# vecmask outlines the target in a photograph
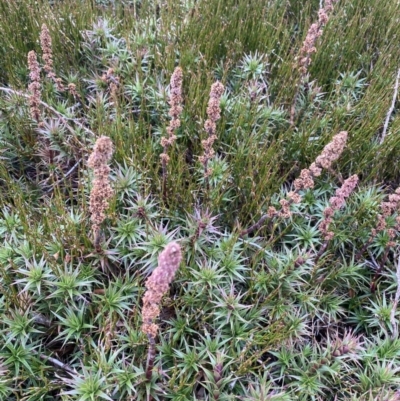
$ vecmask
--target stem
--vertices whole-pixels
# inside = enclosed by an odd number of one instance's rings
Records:
[[[55,358],[48,356],[44,354],[39,354],[37,351],[33,350],[32,352],[39,356],[40,358],[50,362],[51,363],[55,366],[56,366],[70,373],[75,375],[76,373],[76,371],[74,370],[66,364],[60,361]]]
[[[297,100],[299,93],[299,85],[297,85],[297,88],[295,94],[293,98],[292,104],[290,110],[290,122],[289,120],[290,126],[294,126],[295,117],[296,113],[296,106]]]
[[[156,352],[156,345],[154,337],[150,335],[148,335],[149,343],[147,359],[146,370],[146,379],[151,382],[152,377],[154,364]]]
[[[366,250],[367,248],[371,243],[374,237],[371,236],[369,239],[362,247],[357,253],[355,256],[356,261],[358,261]]]
[[[258,230],[268,218],[268,215],[263,215],[258,221],[247,229],[241,231],[240,235],[240,239],[241,238],[256,230]]]
[[[327,248],[327,247],[329,243],[330,242],[326,240],[323,244],[316,256],[315,260],[314,261],[315,265],[316,264],[323,254]]]
[[[205,187],[204,200],[203,198],[204,205],[208,205],[209,200],[210,196],[210,190],[209,175],[207,174],[208,168],[208,160],[206,157],[206,159],[204,162],[204,171]]]
[[[167,203],[167,179],[168,175],[167,166],[167,162],[165,158],[163,158],[162,161],[162,194],[164,202]],[[165,145],[163,152],[166,156],[167,154],[167,148]]]
[[[97,253],[101,253],[102,250],[101,245],[101,230],[99,226],[96,226],[93,230],[93,242],[95,249]]]

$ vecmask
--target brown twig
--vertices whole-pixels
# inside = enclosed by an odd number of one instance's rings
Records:
[[[62,362],[55,358],[48,356],[44,354],[39,354],[37,351],[33,350],[31,351],[36,354],[40,357],[40,358],[50,362],[51,363],[56,366],[68,372],[69,373],[76,375],[76,371],[74,370],[66,364]]]
[[[269,216],[265,214],[254,224],[253,225],[246,229],[241,231],[240,236],[241,237],[243,237],[261,228],[263,224],[269,217]]]
[[[393,96],[391,105],[387,114],[386,117],[383,130],[382,135],[380,142],[381,145],[384,141],[386,136],[390,118],[394,110],[398,92],[400,77],[400,69],[399,67],[397,74],[395,83]]]
[[[397,289],[391,311],[390,317],[390,321],[392,325],[393,329],[392,335],[392,339],[396,339],[398,336],[398,324],[396,321],[395,315],[397,310],[398,303],[400,298],[400,253],[399,255],[396,272],[397,285]]]
[[[325,240],[319,251],[316,256],[314,260],[314,263],[315,265],[324,253],[328,246],[329,242],[329,240]]]

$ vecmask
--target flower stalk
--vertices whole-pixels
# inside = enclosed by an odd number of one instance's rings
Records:
[[[207,109],[207,113],[208,119],[205,121],[204,128],[208,135],[206,139],[202,141],[202,146],[204,150],[204,154],[199,157],[199,161],[203,164],[204,168],[204,176],[206,184],[206,189],[209,190],[209,177],[212,173],[212,170],[208,167],[208,163],[210,159],[214,156],[215,152],[213,148],[213,145],[216,139],[216,123],[220,118],[221,109],[220,108],[220,103],[221,97],[224,91],[224,86],[218,81],[211,86],[210,96]]]
[[[45,64],[43,68],[46,73],[47,77],[53,81],[56,85],[56,86],[59,91],[63,91],[64,89],[61,78],[57,78],[54,72],[53,67],[53,59],[52,42],[49,30],[46,24],[43,24],[41,28],[40,39],[41,46],[42,52],[42,57]]]
[[[41,100],[41,88],[40,69],[39,65],[35,51],[31,50],[28,54],[28,65],[30,82],[28,86],[28,89],[30,93],[29,99],[30,113],[33,119],[40,125],[41,117],[41,112],[39,107]]]
[[[319,230],[323,236],[324,242],[321,248],[318,253],[314,262],[316,263],[320,258],[325,251],[329,243],[334,237],[334,232],[329,230],[330,225],[333,221],[333,216],[335,212],[339,210],[345,206],[346,200],[351,194],[354,190],[357,185],[359,180],[357,175],[353,175],[344,181],[341,187],[335,191],[335,196],[331,197],[329,201],[330,205],[323,210],[324,218],[318,226]]]
[[[167,292],[171,283],[174,278],[182,259],[182,254],[179,244],[175,242],[171,242],[164,249],[159,256],[158,261],[158,266],[147,280],[145,285],[147,289],[143,298],[142,321],[142,330],[147,336],[149,340],[149,344],[146,369],[146,376],[147,380],[151,380],[155,357],[155,339],[159,328],[155,321],[160,313],[160,306],[162,298]]]
[[[300,84],[305,82],[308,75],[308,70],[311,63],[311,55],[317,51],[316,45],[317,39],[323,35],[323,27],[328,23],[330,15],[333,10],[333,4],[338,0],[325,0],[324,7],[321,7],[318,12],[318,21],[313,23],[309,28],[305,39],[300,49],[294,66],[299,72],[300,76],[297,85],[297,89],[292,104],[290,114],[290,122],[292,126],[294,123],[296,111],[296,104],[299,93]]]
[[[161,144],[163,147],[163,151],[160,156],[162,167],[162,190],[164,201],[167,201],[167,179],[168,175],[167,166],[170,159],[168,155],[168,148],[173,145],[176,140],[176,131],[180,126],[181,122],[179,118],[182,112],[182,101],[183,103],[182,92],[183,72],[180,67],[176,67],[171,77],[170,84],[170,96],[169,101],[170,109],[168,114],[171,118],[167,131],[168,137],[161,137]]]
[[[93,186],[90,195],[90,205],[89,209],[91,214],[92,229],[93,235],[93,242],[97,252],[101,251],[100,243],[101,239],[100,230],[101,225],[106,216],[105,212],[109,205],[109,200],[113,195],[113,191],[111,187],[109,178],[110,170],[108,163],[113,153],[113,145],[111,139],[106,136],[101,136],[96,142],[93,151],[88,160],[88,166],[93,169],[94,175]]]

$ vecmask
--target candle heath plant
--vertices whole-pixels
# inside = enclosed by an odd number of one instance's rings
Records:
[[[220,400],[361,401],[399,399],[400,358],[399,323],[400,278],[399,245],[399,124],[397,104],[399,1],[388,0],[315,1],[207,0],[175,2],[73,0],[66,2],[0,1],[0,378],[0,400],[25,401]]]

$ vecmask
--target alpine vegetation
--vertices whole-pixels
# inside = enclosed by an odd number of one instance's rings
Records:
[[[302,1],[254,0],[142,1],[77,0],[63,1],[0,1],[0,400],[15,401],[165,401],[260,401],[367,401],[400,399],[399,301],[400,297],[400,120],[398,111],[399,25],[400,2],[394,0]]]

